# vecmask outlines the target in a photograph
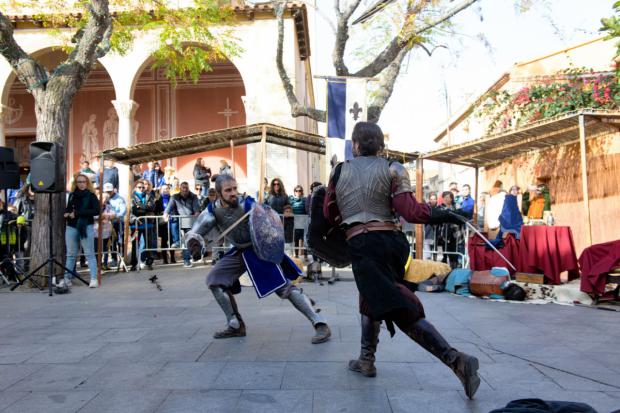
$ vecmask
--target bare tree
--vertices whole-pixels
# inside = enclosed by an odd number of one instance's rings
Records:
[[[363,78],[378,77],[378,88],[368,108],[368,121],[377,122],[383,109],[390,98],[404,59],[414,47],[420,47],[430,55],[429,48],[424,45],[428,41],[427,34],[434,29],[446,23],[455,16],[479,0],[463,0],[451,7],[437,7],[448,3],[447,1],[427,0],[408,0],[402,18],[402,23],[394,36],[386,42],[382,50],[372,56],[368,63],[352,73],[344,60],[351,25],[367,20],[380,13],[393,1],[387,0],[379,1],[352,23],[351,18],[361,5],[361,0],[352,0],[345,6],[341,6],[340,0],[334,0],[334,9],[336,17],[335,43],[332,55],[332,62],[337,76],[345,76]],[[286,9],[285,0],[275,0],[274,6],[278,22],[278,37],[276,63],[291,109],[292,117],[305,116],[320,122],[326,122],[326,112],[300,103],[289,78],[285,72],[282,60],[284,16]]]

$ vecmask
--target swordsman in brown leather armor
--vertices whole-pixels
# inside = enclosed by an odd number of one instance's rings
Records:
[[[479,365],[477,358],[455,350],[426,318],[423,306],[414,293],[403,284],[406,262],[410,253],[410,246],[405,236],[395,225],[395,212],[409,222],[424,223],[461,222],[460,218],[446,211],[431,209],[426,204],[418,203],[413,195],[408,173],[402,165],[377,156],[384,149],[384,136],[379,126],[366,122],[358,122],[353,131],[352,138],[354,159],[341,163],[333,169],[323,207],[325,218],[334,225],[340,225],[346,232],[348,251],[351,257],[354,278],[359,291],[362,332],[361,337],[361,350],[359,359],[349,361],[349,369],[373,378],[376,374],[374,362],[381,322],[385,321],[390,333],[394,334],[394,324],[409,337],[452,369],[461,382],[468,397],[472,398],[480,383],[477,372]]]

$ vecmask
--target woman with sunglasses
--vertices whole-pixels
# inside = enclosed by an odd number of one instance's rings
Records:
[[[268,205],[273,209],[279,214],[283,214],[285,205],[290,205],[289,198],[285,190],[284,186],[282,182],[279,178],[274,178],[271,182],[270,186],[270,190],[265,202]]]
[[[86,174],[77,173],[73,182],[64,215],[66,222],[66,231],[65,236],[67,255],[65,266],[70,269],[74,269],[79,251],[81,245],[86,257],[90,274],[90,281],[89,288],[98,288],[97,273],[97,262],[94,249],[94,217],[100,213],[100,209],[99,202],[95,194],[91,181]],[[72,286],[72,273],[66,272],[60,286]]]
[[[133,237],[132,245],[131,266],[131,271],[136,271],[138,262],[136,251],[139,247],[140,253],[140,266],[146,265],[149,270],[152,270],[153,259],[153,255],[152,251],[142,251],[148,246],[149,249],[155,249],[157,241],[155,232],[153,219],[148,219],[136,220],[140,217],[155,215],[155,197],[149,181],[142,179],[135,184],[132,199],[131,214],[130,218],[131,222],[131,230],[138,230],[138,237]],[[139,243],[137,246],[136,241]]]

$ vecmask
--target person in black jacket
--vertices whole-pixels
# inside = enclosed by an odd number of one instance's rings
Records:
[[[158,221],[158,233],[160,240],[161,238],[162,257],[164,264],[168,264],[168,254],[170,257],[170,263],[176,263],[175,251],[168,249],[175,240],[176,239],[172,231],[172,223],[162,219]],[[159,216],[163,215],[172,197],[170,193],[170,188],[168,184],[164,184],[161,188],[160,196],[155,200],[155,215]],[[176,221],[176,218],[172,219]]]
[[[150,190],[149,181],[141,180],[135,184],[131,202],[130,227],[133,231],[137,231],[137,236],[132,236],[131,270],[135,271],[138,263],[137,256],[137,250],[140,249],[140,266],[145,265],[150,271],[152,268],[154,252],[150,251],[142,251],[148,246],[149,250],[156,248],[157,241],[155,232],[153,219],[138,219],[141,217],[155,215],[155,200],[154,191]]]
[[[104,160],[103,180],[103,184],[111,183],[116,193],[119,189],[119,175],[118,168],[114,166],[114,161],[107,159]],[[99,185],[99,174],[97,174],[96,178],[97,188]]]
[[[81,246],[86,256],[88,262],[90,275],[90,288],[98,288],[97,275],[97,260],[95,256],[94,245],[94,217],[100,213],[100,208],[99,201],[96,196],[93,189],[92,183],[87,175],[79,172],[75,177],[68,200],[64,215],[66,222],[66,231],[65,236],[67,255],[65,266],[70,269],[74,269],[80,246]],[[65,272],[63,280],[60,285],[71,286],[72,273]]]
[[[193,172],[195,184],[201,184],[201,197],[207,197],[210,184],[211,172],[210,168],[206,167],[205,163],[203,158],[199,157],[196,161]]]

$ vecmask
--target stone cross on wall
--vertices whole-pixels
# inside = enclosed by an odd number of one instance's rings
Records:
[[[226,107],[224,111],[218,112],[217,113],[222,115],[226,117],[226,128],[230,128],[230,117],[235,114],[236,114],[240,113],[238,111],[234,111],[230,108],[229,99],[227,96],[226,101]]]

